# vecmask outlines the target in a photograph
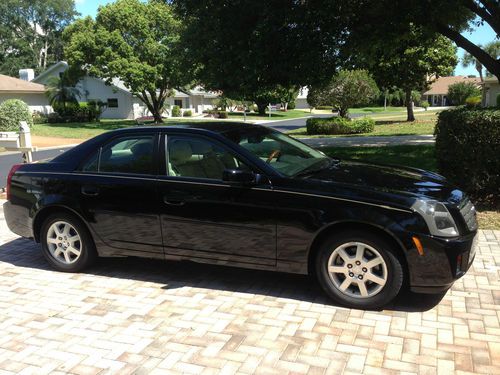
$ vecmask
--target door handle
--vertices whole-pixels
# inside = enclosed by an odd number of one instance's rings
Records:
[[[98,196],[99,194],[99,188],[94,186],[83,186],[81,189],[81,191],[83,195],[92,196]]]
[[[184,201],[176,199],[169,199],[168,197],[164,197],[163,200],[165,204],[173,206],[182,206],[186,203]]]

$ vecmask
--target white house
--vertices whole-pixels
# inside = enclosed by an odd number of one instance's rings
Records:
[[[496,77],[486,77],[482,83],[483,87],[483,99],[482,103],[484,107],[496,106],[498,102],[497,99],[500,95],[500,83]]]
[[[9,99],[19,99],[27,103],[31,111],[37,111],[45,114],[50,113],[52,109],[45,94],[45,89],[44,85],[35,83],[4,75],[0,75],[0,103]]]
[[[308,87],[301,87],[299,91],[299,93],[295,101],[296,107],[298,109],[308,109],[311,107],[310,106],[307,101],[308,89]]]
[[[101,117],[111,119],[133,119],[150,115],[145,105],[140,99],[133,95],[123,82],[115,78],[110,86],[104,80],[86,75],[76,86],[80,92],[80,101],[99,100],[108,104]],[[169,106],[177,105],[183,110],[190,110],[195,113],[200,113],[204,110],[212,109],[214,100],[218,98],[218,94],[204,91],[199,87],[187,91],[175,90],[174,96],[167,99],[165,116],[169,116]],[[50,67],[40,75],[33,79],[33,82],[46,85],[52,77],[60,77],[64,71],[68,70],[68,64],[64,61],[60,61]]]

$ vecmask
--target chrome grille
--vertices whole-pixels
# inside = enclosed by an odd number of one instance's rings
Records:
[[[473,231],[477,229],[477,225],[476,212],[475,208],[472,203],[467,197],[466,199],[464,199],[460,205],[460,212],[466,224],[468,229],[471,231]]]

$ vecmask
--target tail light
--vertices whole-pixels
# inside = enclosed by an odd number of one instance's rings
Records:
[[[7,180],[6,192],[7,200],[10,200],[11,196],[11,188],[12,178],[15,173],[22,165],[23,164],[16,164],[12,166],[8,175]]]

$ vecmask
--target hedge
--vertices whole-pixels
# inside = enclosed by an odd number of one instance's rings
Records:
[[[435,130],[436,140],[436,155],[438,167],[441,174],[479,201],[497,206],[500,204],[500,109],[490,108],[474,108],[461,107],[449,110],[440,113]]]
[[[332,135],[349,134],[368,133],[373,132],[375,126],[375,122],[373,119],[365,117],[363,118],[352,120],[340,117],[334,117],[330,118],[311,118],[306,121],[307,134],[312,135]]]
[[[182,113],[180,107],[178,105],[174,105],[172,108],[172,117],[181,117],[182,115]]]
[[[20,121],[26,121],[29,126],[32,127],[33,123],[32,115],[27,104],[21,100],[17,99],[10,99],[5,101],[0,104],[0,131],[19,131]]]

